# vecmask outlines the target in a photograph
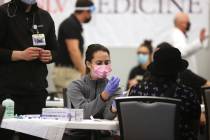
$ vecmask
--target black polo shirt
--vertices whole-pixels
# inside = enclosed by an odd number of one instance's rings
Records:
[[[133,68],[132,69],[129,75],[128,81],[129,80],[130,80],[136,77],[137,76],[143,76],[146,71],[147,70],[142,69],[140,65],[139,65],[137,66],[136,66]]]
[[[66,39],[75,39],[79,40],[79,49],[82,55],[83,55],[84,49],[83,44],[84,46],[84,40],[82,34],[83,31],[81,23],[79,22],[74,14],[72,14],[69,18],[65,19],[61,24],[59,28],[58,37],[59,45],[58,52],[58,56],[56,61],[56,65],[67,66],[74,67],[72,60],[70,58],[70,54],[69,54],[67,46],[65,42]]]
[[[23,93],[27,90],[28,92],[25,94],[32,94],[29,91],[39,91],[44,89],[48,86],[46,78],[48,73],[46,64],[37,59],[32,61],[17,61],[15,62],[11,60],[12,56],[12,50],[22,51],[29,47],[33,46],[32,40],[32,36],[33,32],[32,27],[33,23],[38,25],[39,33],[44,34],[46,42],[46,46],[41,46],[45,49],[51,51],[54,59],[57,46],[57,43],[55,33],[55,29],[53,20],[48,12],[41,9],[36,6],[38,5],[33,5],[31,10],[29,13],[25,13],[24,5],[20,1],[16,1],[17,11],[8,13],[8,6],[11,9],[14,3],[10,2],[0,6],[0,95],[3,93],[10,92],[10,94],[15,94],[19,91]]]

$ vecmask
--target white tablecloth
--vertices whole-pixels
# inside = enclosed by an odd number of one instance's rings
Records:
[[[51,120],[31,119],[3,119],[1,126],[1,128],[9,129],[12,130],[39,137],[50,140],[62,140],[62,137],[66,128],[75,129],[80,129],[99,130],[119,130],[118,121],[103,120],[97,121],[90,120],[76,121],[65,121]]]

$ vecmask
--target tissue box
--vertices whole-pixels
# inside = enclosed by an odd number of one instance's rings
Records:
[[[70,109],[64,108],[43,108],[42,111],[42,119],[48,119],[59,120],[63,120],[68,121],[72,118],[71,117]]]
[[[84,109],[70,109],[71,119],[71,121],[82,121],[84,117]]]

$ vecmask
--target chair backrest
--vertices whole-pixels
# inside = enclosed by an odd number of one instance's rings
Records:
[[[177,132],[177,122],[178,118],[177,114],[178,114],[177,108],[178,104],[182,101],[176,99],[160,97],[142,96],[133,96],[131,97],[120,97],[116,99],[118,113],[118,117],[120,126],[120,131],[121,139],[124,140],[173,140],[177,139],[178,135]]]
[[[67,103],[68,105],[67,92],[67,88],[64,88],[63,91],[63,95],[64,107],[68,107],[68,106]]]
[[[0,126],[4,115],[5,109],[5,107],[1,105],[0,106]]]
[[[64,107],[69,108],[74,108],[72,104],[70,99],[67,94],[67,88],[64,88],[63,91],[63,95]]]
[[[208,140],[210,140],[210,87],[203,88],[204,92],[202,93],[204,93],[204,97],[203,95],[204,99],[205,109],[206,120],[207,124],[206,122],[207,126],[207,136]]]

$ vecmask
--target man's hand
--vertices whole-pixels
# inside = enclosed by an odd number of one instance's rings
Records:
[[[200,32],[200,41],[203,42],[206,38],[206,29],[203,28]]]
[[[31,61],[39,58],[39,54],[41,50],[41,48],[34,47],[30,47],[28,48],[23,51],[22,52],[22,56],[23,60],[27,61]]]
[[[42,61],[44,63],[49,63],[52,59],[52,54],[50,50],[46,50],[42,49],[40,52],[40,56],[39,57],[40,61]]]
[[[40,53],[41,49],[41,48],[34,47],[30,47],[28,48],[23,51],[13,51],[12,54],[12,61],[21,61],[19,60],[31,61],[39,58]]]
[[[206,120],[205,113],[202,112],[200,118],[200,125],[202,125],[202,126],[206,124]]]

